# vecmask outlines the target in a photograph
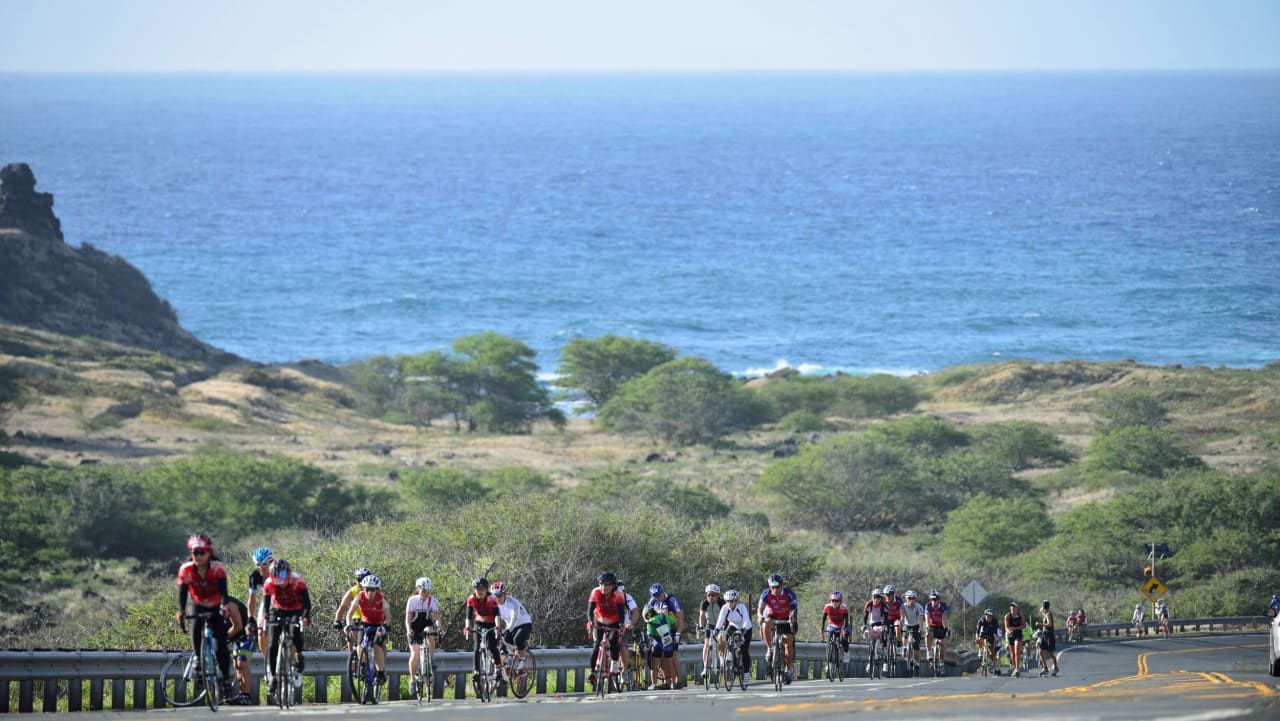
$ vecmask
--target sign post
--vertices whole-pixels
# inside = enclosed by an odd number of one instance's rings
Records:
[[[972,580],[965,588],[962,592],[962,598],[971,606],[975,607],[988,595],[986,590],[976,580]],[[968,624],[967,612],[968,608],[966,606],[964,613],[966,631],[970,631]]]

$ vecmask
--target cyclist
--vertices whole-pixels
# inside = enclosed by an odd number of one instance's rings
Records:
[[[888,642],[888,638],[885,633],[886,611],[882,589],[878,587],[872,590],[871,599],[864,604],[862,626],[864,634],[873,639],[878,636]],[[872,671],[870,660],[869,659],[866,670],[869,677]],[[887,672],[887,663],[882,670]]]
[[[436,652],[436,635],[427,633],[428,629],[435,631],[441,628],[439,603],[433,595],[433,581],[428,577],[421,577],[415,580],[415,593],[408,598],[405,611],[405,631],[410,643],[409,678],[413,680],[425,642],[428,662],[434,671],[434,656]],[[411,695],[416,695],[417,689],[411,680]]]
[[[1075,642],[1079,642],[1082,637],[1082,628],[1083,624],[1081,619],[1082,613],[1082,609],[1077,609],[1069,615],[1067,620],[1068,636],[1068,641]]]
[[[1280,594],[1274,594],[1271,598],[1268,610],[1268,616],[1275,617],[1280,614]]]
[[[232,649],[236,679],[241,693],[233,698],[228,696],[228,704],[249,705],[252,686],[251,658],[256,646],[257,632],[255,619],[249,614],[247,604],[231,596],[227,596],[226,614],[229,625],[228,634],[228,642]]]
[[[901,608],[903,604],[903,600],[897,593],[896,587],[892,584],[886,584],[883,588],[886,622],[887,629],[891,634],[895,642],[900,646],[902,642],[901,623]]]
[[[348,654],[355,649],[357,642],[354,628],[346,625],[345,620],[351,607],[361,590],[360,582],[372,572],[366,567],[360,567],[354,573],[355,583],[344,595],[340,602],[334,617],[333,627],[338,630],[345,630]],[[360,620],[358,610],[355,619]]]
[[[849,646],[850,615],[848,606],[844,603],[842,593],[838,590],[830,592],[829,603],[823,607],[820,626],[821,631],[820,635],[821,641],[826,642],[828,634],[839,634],[839,639],[843,650],[842,662],[847,662]]]
[[[766,663],[772,664],[772,646],[774,634],[781,634],[784,641],[785,683],[792,683],[792,671],[795,655],[794,647],[795,635],[798,631],[798,601],[793,591],[783,586],[782,575],[774,573],[767,578],[768,587],[760,594],[757,606],[758,623],[761,627],[766,651]]]
[[[719,584],[711,583],[706,586],[704,590],[705,597],[700,606],[697,630],[704,638],[702,659],[703,659],[702,677],[706,679],[709,660],[715,638],[715,622],[724,603],[720,595],[721,590]]]
[[[650,602],[649,608],[650,612],[646,621],[646,631],[651,643],[651,657],[653,661],[654,683],[650,685],[649,690],[669,690],[676,684],[677,666],[675,655],[677,647],[676,635],[677,617],[665,601]],[[657,684],[660,669],[663,683]]]
[[[1040,611],[1042,616],[1040,627],[1041,633],[1038,649],[1041,669],[1040,677],[1049,674],[1047,660],[1052,658],[1053,664],[1052,675],[1056,677],[1059,672],[1058,662],[1056,652],[1056,627],[1053,613],[1050,609],[1050,601],[1046,599],[1042,603]]]
[[[946,617],[949,613],[949,606],[941,598],[937,591],[930,591],[929,600],[925,607],[928,637],[929,640],[937,639],[939,643],[939,675],[946,675],[946,668],[945,664],[947,639],[950,631],[946,625]]]
[[[377,575],[369,574],[360,581],[361,589],[350,609],[347,619],[347,627],[353,627],[359,622],[365,625],[364,633],[373,633],[374,664],[377,684],[385,684],[386,637],[389,632],[389,619],[391,615],[390,602],[381,590],[381,580]]]
[[[1170,615],[1168,607],[1164,599],[1162,598],[1158,600],[1156,610],[1156,618],[1160,626],[1162,632],[1166,634],[1170,632]]]
[[[986,608],[977,624],[975,634],[975,643],[979,648],[984,650],[996,675],[1001,675],[997,658],[999,625],[994,615],[994,609]]]
[[[620,636],[621,654],[621,667],[624,672],[631,667],[630,636],[630,629],[635,627],[640,622],[640,612],[639,607],[632,594],[628,593],[624,584],[619,582],[617,586],[617,591],[623,594],[626,600],[629,627]]]
[[[490,594],[490,583],[487,578],[479,577],[472,581],[472,594],[468,596],[465,607],[467,616],[462,633],[464,637],[471,636],[473,643],[473,670],[478,675],[481,670],[481,645],[487,635],[487,643],[497,675],[498,684],[505,682],[496,636],[496,626],[499,609],[498,601]],[[494,634],[485,634],[489,629],[495,630]]]
[[[919,652],[922,640],[922,633],[921,628],[925,620],[925,611],[924,606],[918,603],[916,591],[908,590],[905,595],[905,599],[901,610],[903,626],[902,634],[909,643],[911,650],[910,659],[913,665],[913,670],[918,673]]]
[[[227,576],[225,566],[213,553],[213,543],[208,535],[200,533],[189,537],[187,545],[191,560],[181,566],[177,575],[178,594],[176,619],[182,628],[186,630],[186,616],[201,612],[212,613],[207,619],[196,617],[191,627],[192,648],[198,652],[202,640],[205,622],[209,623],[215,642],[215,654],[224,679],[224,698],[235,698],[238,694],[231,671],[231,656],[226,625],[229,601]]]
[[[656,611],[656,606],[661,603],[665,603],[670,613],[674,615],[676,621],[674,639],[676,654],[678,649],[685,626],[685,620],[683,608],[679,599],[674,595],[666,592],[663,584],[656,582],[650,586],[650,600],[642,610],[642,616],[647,622]],[[656,655],[652,660],[652,670],[656,678],[657,671],[660,661]],[[675,688],[684,688],[685,685],[682,678],[674,678]]]
[[[1023,634],[1026,627],[1026,621],[1020,613],[1020,608],[1017,602],[1011,601],[1009,611],[1004,617],[1003,622],[1013,677],[1020,677],[1020,669],[1021,655],[1023,651]]]
[[[248,576],[249,591],[246,602],[250,614],[256,621],[257,646],[259,650],[267,648],[266,629],[266,619],[267,611],[263,599],[262,589],[270,570],[270,565],[274,558],[270,548],[264,546],[254,550],[251,555],[251,559],[255,566]]]
[[[269,652],[267,658],[269,696],[274,696],[275,691],[272,666],[279,647],[279,635],[285,628],[292,628],[292,639],[296,655],[294,663],[296,670],[300,675],[305,668],[303,637],[302,630],[290,622],[301,615],[303,627],[311,627],[311,603],[309,590],[303,577],[293,571],[286,559],[276,558],[271,565],[269,575],[263,587],[264,600],[269,610],[268,621]]]
[[[619,631],[613,635],[609,647],[610,658],[614,661],[618,661],[620,656],[620,638],[631,626],[625,594],[619,593],[616,574],[606,571],[597,576],[598,586],[592,590],[588,600],[587,617],[587,632],[593,640],[591,663],[592,670],[596,667],[597,656],[607,628]],[[597,679],[593,670],[587,681],[593,684],[607,682],[607,679]]]
[[[744,604],[740,603],[740,593],[733,588],[724,593],[725,603],[722,607],[715,623],[715,629],[719,644],[720,654],[727,654],[727,644],[728,630],[731,626],[743,635],[743,643],[741,647],[741,666],[744,679],[750,677],[752,668],[749,648],[751,643],[752,627],[750,612]]]
[[[532,630],[532,618],[523,604],[518,599],[507,594],[507,583],[499,581],[493,584],[492,589],[493,595],[498,604],[499,610],[498,620],[503,629],[502,638],[505,643],[515,647],[517,657],[524,658],[528,655],[529,640]]]
[[[1145,611],[1141,602],[1135,605],[1134,614],[1133,612],[1132,621],[1134,625],[1136,635],[1142,636],[1146,636],[1145,617]]]

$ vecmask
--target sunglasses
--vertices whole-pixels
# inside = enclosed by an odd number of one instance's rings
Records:
[[[205,549],[194,549],[190,552],[194,555],[199,556],[206,555],[210,552]]]

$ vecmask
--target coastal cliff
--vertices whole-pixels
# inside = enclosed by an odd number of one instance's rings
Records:
[[[53,207],[53,195],[35,191],[36,180],[28,164],[14,163],[0,169],[0,321],[73,336],[87,336],[155,351],[177,358],[220,366],[240,360],[234,355],[204,343],[181,327],[173,308],[156,294],[145,276],[123,258],[99,250],[87,243],[76,249],[66,244]]]

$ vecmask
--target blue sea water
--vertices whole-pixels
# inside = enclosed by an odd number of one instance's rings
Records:
[[[122,255],[142,270],[192,333],[215,345],[261,362],[316,357],[333,362],[442,348],[459,336],[489,329],[528,342],[549,374],[568,338],[613,333],[659,341],[740,374],[789,365],[816,371],[907,372],[1010,357],[1112,359],[1254,367],[1280,357],[1280,73],[1260,73],[180,75],[0,75],[0,162],[30,162],[41,190],[53,193],[66,238]]]

